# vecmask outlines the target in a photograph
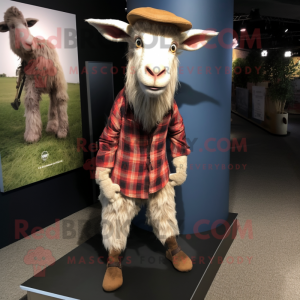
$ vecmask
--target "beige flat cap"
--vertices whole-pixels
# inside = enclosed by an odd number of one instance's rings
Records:
[[[131,10],[127,15],[127,19],[130,25],[134,25],[135,22],[140,19],[144,19],[153,21],[173,24],[179,27],[179,28],[181,32],[186,31],[192,28],[192,23],[185,19],[177,16],[174,14],[168,11],[153,8],[149,7],[142,7]]]

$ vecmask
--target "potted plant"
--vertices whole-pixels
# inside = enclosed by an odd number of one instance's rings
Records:
[[[232,68],[232,84],[233,82],[232,91],[233,91],[232,96],[232,106],[235,110],[240,112],[238,106],[236,96],[237,98],[237,88],[247,88],[247,83],[246,64],[246,60],[243,58],[238,58],[233,61]],[[248,114],[248,109],[247,112]]]
[[[234,87],[247,88],[247,82],[248,80],[246,72],[245,72],[247,64],[246,65],[246,60],[243,58],[238,58],[234,60],[232,64],[232,81],[234,85]]]
[[[285,57],[283,50],[272,50],[268,55],[265,60],[264,64],[265,72],[265,79],[269,81],[270,83],[268,90],[268,96],[274,104],[276,112],[274,127],[274,133],[281,134],[287,134],[288,113],[284,111],[285,106],[288,102],[292,101],[293,93],[293,87],[292,78],[296,72],[300,67],[292,61],[294,60],[290,57]]]

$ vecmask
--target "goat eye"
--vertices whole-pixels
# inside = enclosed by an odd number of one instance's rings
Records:
[[[171,52],[174,53],[176,52],[177,48],[176,44],[172,44],[170,48]]]
[[[139,38],[137,38],[135,42],[137,48],[143,47],[142,46],[142,40]]]

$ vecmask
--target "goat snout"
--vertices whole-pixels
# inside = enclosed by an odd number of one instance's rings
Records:
[[[27,39],[25,41],[26,44],[31,46],[33,43],[33,39],[32,35],[29,35]]]
[[[155,78],[153,79],[159,78],[163,78],[166,73],[166,68],[163,66],[156,66],[146,65],[145,68],[145,74],[149,76]]]

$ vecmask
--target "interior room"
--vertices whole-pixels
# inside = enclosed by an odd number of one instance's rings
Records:
[[[300,0],[164,0],[71,1],[67,0],[0,0],[0,43],[3,51],[0,60],[0,223],[0,300],[97,299],[191,299],[195,300],[264,299],[293,300],[300,299],[300,240],[297,236],[300,225]]]

